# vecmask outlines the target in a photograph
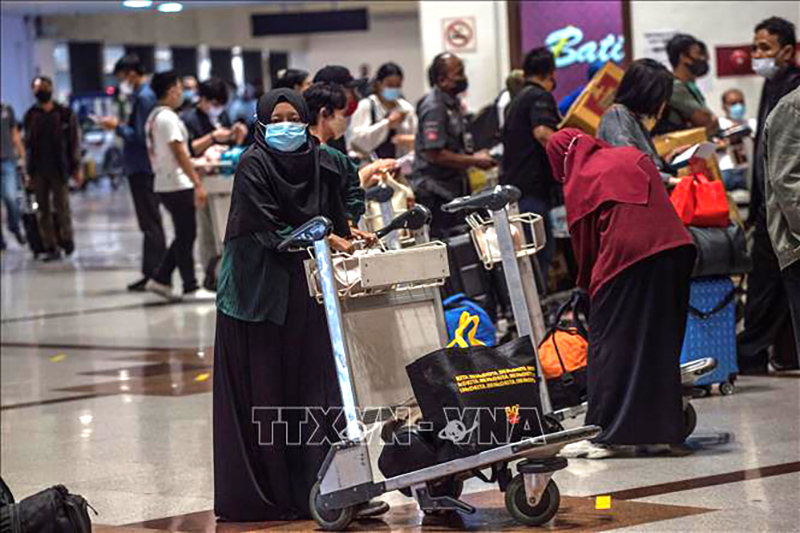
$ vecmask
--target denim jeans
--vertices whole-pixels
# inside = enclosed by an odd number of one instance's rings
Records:
[[[8,229],[15,234],[19,234],[20,230],[20,214],[19,191],[19,182],[15,159],[3,159],[1,164],[2,178],[2,196],[3,202],[7,210],[7,215]]]

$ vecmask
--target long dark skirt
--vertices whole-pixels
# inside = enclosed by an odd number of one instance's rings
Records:
[[[310,297],[301,265],[292,272],[289,290],[289,306],[285,325],[278,326],[270,322],[244,322],[218,312],[217,319],[213,387],[215,513],[221,519],[229,521],[258,521],[307,518],[309,493],[329,446],[322,437],[327,436],[330,442],[337,442],[333,426],[334,412],[323,420],[318,416],[306,415],[305,407],[322,408],[341,405],[341,400],[323,307]],[[278,408],[295,407],[291,410],[281,409],[281,420],[288,423],[284,425],[270,423],[278,419]]]
[[[585,423],[599,425],[604,429],[595,442],[615,445],[678,444],[683,442],[683,421],[680,370],[680,354],[686,326],[689,299],[690,277],[696,251],[691,247],[682,247],[660,253],[629,267],[599,289],[591,301],[590,320],[590,350],[588,360],[588,411]]]

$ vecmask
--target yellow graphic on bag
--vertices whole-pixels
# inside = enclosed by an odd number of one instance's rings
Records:
[[[470,315],[466,310],[460,315],[459,324],[455,332],[453,340],[447,345],[447,349],[455,347],[466,348],[473,346],[485,346],[485,343],[476,338],[480,319],[478,315]],[[464,338],[465,332],[467,335],[467,339]],[[467,331],[472,326],[471,330]]]

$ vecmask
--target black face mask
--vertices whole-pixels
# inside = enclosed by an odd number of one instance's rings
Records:
[[[40,90],[36,91],[34,95],[38,102],[43,104],[49,102],[52,97],[52,91],[46,90]]]
[[[708,61],[702,60],[694,60],[688,67],[690,72],[696,77],[702,77],[708,74],[710,68]]]
[[[467,78],[460,78],[455,80],[453,89],[456,95],[465,92],[468,88],[468,82]]]

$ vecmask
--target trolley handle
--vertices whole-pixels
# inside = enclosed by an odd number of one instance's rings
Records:
[[[385,185],[379,185],[370,188],[365,191],[365,196],[366,200],[375,202],[380,203],[389,202],[392,198],[394,193],[393,189]]]
[[[442,206],[442,211],[449,213],[455,213],[463,211],[475,211],[487,209],[492,211],[496,211],[502,209],[510,203],[516,202],[520,198],[521,194],[519,189],[510,185],[497,186],[492,189],[487,190],[474,195],[458,198]]]
[[[402,229],[417,230],[430,223],[432,215],[429,209],[418,203],[412,208],[396,217],[387,225],[376,232],[377,238],[382,238],[395,230]]]
[[[283,252],[291,248],[299,247],[297,248],[309,247],[315,242],[323,239],[330,235],[332,228],[332,222],[324,216],[316,216],[295,230],[285,239],[278,245],[278,251]]]

